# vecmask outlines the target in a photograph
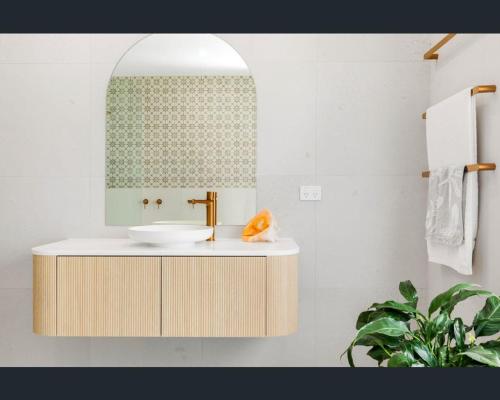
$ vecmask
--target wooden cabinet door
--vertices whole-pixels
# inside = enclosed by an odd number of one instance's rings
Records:
[[[162,257],[162,336],[193,337],[253,337],[266,335],[266,257]]]
[[[161,336],[161,257],[57,257],[57,336]]]

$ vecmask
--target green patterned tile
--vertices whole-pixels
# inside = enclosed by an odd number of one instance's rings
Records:
[[[108,188],[155,188],[164,187],[175,188],[217,187],[226,188],[255,188],[256,106],[256,94],[253,78],[248,76],[162,76],[158,77],[113,77],[110,82],[107,97],[106,180]]]

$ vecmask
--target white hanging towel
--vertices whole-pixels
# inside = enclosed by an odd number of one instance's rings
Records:
[[[458,165],[443,168],[433,169],[429,178],[428,199],[426,222],[426,231],[425,238],[433,243],[443,244],[449,246],[460,246],[464,240],[463,217],[463,189],[464,169],[464,165]]]
[[[428,164],[430,170],[446,167],[452,165],[477,164],[476,110],[475,96],[471,96],[471,88],[467,88],[431,107],[426,112],[426,129]],[[429,261],[451,267],[461,274],[472,275],[472,260],[477,230],[478,212],[478,181],[477,172],[464,173],[463,192],[463,221],[464,239],[462,244],[458,246],[452,246],[427,240],[428,257]]]

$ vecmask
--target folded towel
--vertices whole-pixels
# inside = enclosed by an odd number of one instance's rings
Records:
[[[450,166],[431,170],[429,181],[428,202],[426,220],[426,233],[425,238],[433,243],[438,243],[450,246],[458,246],[462,244],[464,240],[463,218],[462,211],[463,206],[462,195],[463,186],[464,166]]]
[[[463,165],[477,163],[476,122],[475,97],[470,95],[472,88],[468,88],[429,108],[426,113],[426,129],[428,162],[430,171],[452,165]],[[477,172],[464,173],[463,186],[463,218],[464,240],[459,246],[440,243],[435,243],[432,239],[427,240],[427,245],[429,261],[448,266],[463,274],[468,275],[472,274],[472,263],[477,229],[478,207],[478,183]]]
[[[277,237],[277,227],[275,221],[271,212],[267,209],[263,209],[253,217],[245,227],[242,234],[242,240],[250,242],[267,241],[272,242],[276,241]]]

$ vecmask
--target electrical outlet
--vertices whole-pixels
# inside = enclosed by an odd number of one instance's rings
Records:
[[[300,200],[303,201],[320,201],[321,199],[321,186],[300,186]]]

